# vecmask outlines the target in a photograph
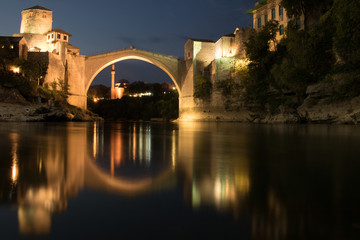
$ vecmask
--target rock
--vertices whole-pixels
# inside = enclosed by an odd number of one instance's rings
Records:
[[[0,102],[6,103],[23,104],[27,104],[27,103],[26,99],[22,96],[18,90],[13,88],[5,88],[0,86]]]

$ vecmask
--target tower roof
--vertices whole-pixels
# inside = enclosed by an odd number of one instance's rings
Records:
[[[25,10],[30,10],[34,9],[39,10],[52,11],[44,7],[37,5],[35,6],[34,6],[30,8],[24,9]]]

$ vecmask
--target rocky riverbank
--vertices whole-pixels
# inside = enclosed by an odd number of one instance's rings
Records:
[[[200,106],[194,111],[189,111],[182,114],[183,118],[178,121],[223,121],[244,122],[269,124],[280,123],[312,123],[335,124],[360,124],[360,96],[352,96],[344,92],[339,91],[345,84],[340,81],[335,82],[327,82],[311,85],[307,88],[306,97],[297,108],[281,105],[272,111],[260,111],[253,107],[248,106],[245,102],[238,101],[230,110],[226,110],[222,107],[214,108],[210,106]]]
[[[10,122],[14,122],[18,121],[23,122],[53,121],[98,121],[103,119],[88,111],[80,111],[76,113],[57,107],[51,107],[44,105],[24,105],[9,103],[0,103],[0,121]]]
[[[34,104],[29,103],[25,99],[16,89],[12,88],[9,89],[0,87],[0,121],[11,122],[17,121],[26,122],[49,121],[98,121],[103,119],[98,116],[88,111],[81,110],[77,108],[73,107],[60,107],[50,106],[46,103]]]

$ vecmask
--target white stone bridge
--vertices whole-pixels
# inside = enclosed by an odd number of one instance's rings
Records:
[[[87,103],[87,93],[90,86],[97,75],[103,70],[114,63],[130,59],[134,59],[144,61],[152,64],[163,70],[172,80],[177,89],[179,96],[179,114],[181,115],[182,110],[186,108],[192,108],[193,104],[193,65],[186,62],[175,57],[138,49],[134,48],[127,49],[90,56],[82,56],[81,60],[74,58],[76,60],[69,61],[69,76],[68,81],[70,89],[69,103],[84,109],[86,109]]]
[[[183,77],[182,74],[185,70],[184,61],[178,59],[174,57],[133,48],[132,49],[128,49],[106,53],[97,55],[89,56],[85,58],[85,88],[86,93],[95,77],[104,69],[109,66],[117,62],[130,59],[135,59],[143,61],[148,62],[158,67],[168,74],[174,83],[180,95],[181,91]]]

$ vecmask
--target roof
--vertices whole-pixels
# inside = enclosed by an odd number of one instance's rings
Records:
[[[37,5],[35,6],[34,6],[30,8],[24,9],[25,10],[29,10],[34,9],[39,10],[52,11],[44,7]]]
[[[0,39],[7,39],[12,43],[19,42],[24,38],[22,37],[18,37],[4,36],[0,36]]]
[[[53,32],[65,34],[69,36],[73,36],[71,34],[59,28],[56,28],[56,29],[49,31],[49,33]]]
[[[79,48],[74,46],[70,44],[68,44],[68,49],[74,49],[72,50],[76,49],[80,49]]]
[[[259,0],[255,6],[254,8],[250,9],[247,11],[245,12],[248,14],[253,14],[254,11],[262,7],[267,4],[267,0]]]
[[[196,41],[201,42],[209,42],[214,43],[214,41],[212,40],[203,39],[199,39],[189,38],[188,40]]]

